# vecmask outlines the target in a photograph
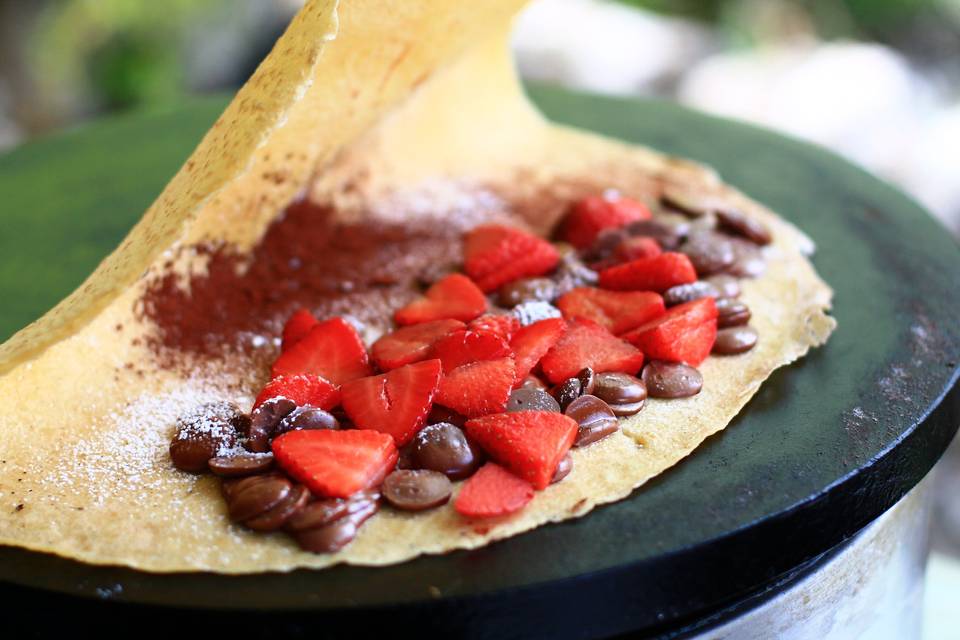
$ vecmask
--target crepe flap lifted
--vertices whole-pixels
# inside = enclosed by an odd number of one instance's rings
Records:
[[[374,565],[403,561],[420,554],[476,547],[547,523],[584,515],[595,505],[617,500],[690,453],[703,439],[725,427],[774,369],[792,361],[826,340],[835,323],[826,313],[832,294],[803,255],[810,242],[794,227],[725,185],[707,168],[548,123],[530,107],[517,83],[507,51],[508,22],[523,3],[513,0],[466,3],[429,0],[307,2],[274,49],[125,241],[73,295],[0,348],[0,541],[95,563],[121,564],[144,570],[245,572],[326,566],[339,562]],[[304,553],[286,536],[256,534],[229,524],[215,479],[176,472],[168,461],[167,448],[177,415],[208,399],[228,399],[248,406],[264,374],[234,361],[200,362],[190,369],[163,367],[140,339],[152,330],[134,311],[148,281],[166,269],[203,269],[189,260],[171,266],[170,257],[201,241],[218,240],[243,251],[257,244],[268,224],[294,199],[302,196],[333,205],[345,215],[415,216],[501,205],[525,209],[525,222],[543,232],[558,214],[546,204],[608,186],[650,199],[664,183],[678,183],[720,195],[773,230],[766,274],[743,285],[761,340],[752,352],[729,359],[710,358],[703,366],[704,392],[693,398],[676,402],[653,401],[638,415],[624,421],[622,433],[574,453],[574,472],[542,493],[517,517],[478,526],[464,521],[448,506],[415,516],[382,509],[343,552],[329,556]]]

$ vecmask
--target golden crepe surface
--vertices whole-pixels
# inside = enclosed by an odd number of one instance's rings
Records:
[[[382,565],[455,549],[474,548],[545,524],[584,515],[596,505],[619,500],[693,451],[705,438],[724,428],[772,372],[825,342],[835,323],[827,314],[832,294],[805,257],[812,244],[799,230],[725,185],[707,168],[545,122],[527,103],[514,76],[506,43],[510,18],[524,2],[449,3],[423,0],[399,3],[309,1],[267,59],[124,242],[73,295],[0,348],[0,542],[99,564],[116,564],[154,572],[201,571],[243,573],[337,564]],[[278,212],[299,196],[330,206],[345,220],[452,220],[467,226],[477,219],[512,218],[544,233],[556,219],[562,201],[609,186],[650,201],[664,184],[677,184],[719,195],[768,226],[775,240],[765,251],[768,267],[763,277],[743,281],[743,296],[761,339],[755,349],[736,357],[710,358],[701,366],[705,384],[699,396],[678,401],[651,400],[641,413],[622,421],[622,432],[573,453],[574,470],[563,482],[550,486],[514,517],[477,523],[460,518],[449,505],[418,515],[382,509],[345,550],[328,556],[303,552],[284,534],[263,535],[229,524],[216,478],[179,473],[170,464],[167,450],[177,417],[204,401],[224,398],[248,406],[267,372],[240,353],[192,361],[186,366],[164,366],[147,344],[155,328],[136,311],[147,287],[164,273],[203,274],[206,257],[192,246],[213,241],[244,251],[256,245]],[[252,342],[273,345],[261,335]]]

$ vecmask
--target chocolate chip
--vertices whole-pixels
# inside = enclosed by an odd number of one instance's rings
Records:
[[[694,217],[700,217],[716,211],[719,201],[717,197],[712,195],[698,192],[674,185],[666,185],[663,190],[661,196],[661,202],[669,208]]]
[[[289,431],[300,430],[331,429],[335,430],[339,428],[339,422],[331,413],[309,405],[305,405],[295,409],[284,417],[279,423],[273,433],[273,438]]]
[[[507,412],[527,411],[545,411],[560,412],[560,406],[556,400],[544,390],[540,389],[528,389],[520,388],[512,392],[507,402],[506,409]]]
[[[592,245],[584,251],[583,258],[592,262],[605,259],[612,254],[615,250],[630,234],[625,230],[621,228],[607,228],[599,232]]]
[[[518,305],[511,310],[511,314],[516,317],[521,326],[527,326],[543,320],[562,317],[561,311],[550,303],[539,301],[532,301]]]
[[[286,416],[297,408],[297,404],[293,401],[282,396],[266,400],[253,411],[246,435],[245,447],[250,451],[257,453],[270,451],[270,439],[279,424]]]
[[[609,405],[616,416],[626,416],[635,414],[643,408],[648,394],[646,385],[641,379],[628,374],[616,372],[606,372],[597,375],[596,385],[594,394]]]
[[[642,379],[651,397],[660,398],[681,398],[695,395],[700,392],[703,382],[702,376],[698,370],[685,364],[660,361],[651,361],[643,368]]]
[[[411,443],[411,460],[415,468],[437,471],[446,475],[453,480],[459,480],[470,476],[480,467],[481,453],[467,438],[459,427],[448,423],[440,423],[426,426],[418,432]]]
[[[428,425],[433,424],[448,423],[456,426],[462,428],[468,418],[453,410],[438,404],[434,404],[428,416],[427,421]]]
[[[719,292],[715,286],[708,282],[704,281],[697,281],[692,283],[677,285],[666,290],[663,295],[664,305],[672,306],[707,297],[711,297],[715,298],[719,297]]]
[[[217,475],[225,477],[239,477],[263,473],[271,469],[275,460],[272,453],[255,454],[251,453],[239,453],[234,455],[221,456],[210,459],[208,464],[210,471]]]
[[[209,460],[225,453],[236,445],[238,435],[237,426],[243,424],[243,415],[234,404],[226,402],[215,402],[202,405],[178,419],[177,430],[169,448],[169,453],[174,466],[181,470],[195,472],[205,471]]]
[[[330,553],[338,551],[351,542],[356,536],[361,525],[378,510],[379,506],[377,502],[369,502],[364,504],[362,509],[344,516],[326,525],[296,532],[294,536],[299,545],[305,550],[316,553]]]
[[[274,531],[283,527],[287,520],[302,510],[307,503],[311,495],[308,489],[302,485],[295,485],[286,497],[273,507],[250,519],[246,520],[243,524],[248,528],[259,531]]]
[[[632,236],[652,237],[664,250],[673,250],[680,246],[690,229],[689,224],[673,224],[658,220],[651,219],[631,223],[624,228]]]
[[[753,278],[758,277],[764,273],[766,269],[766,263],[762,251],[755,245],[747,241],[736,238],[731,238],[730,241],[734,254],[734,261],[725,269],[727,273],[735,276],[747,278]]]
[[[718,297],[727,298],[735,298],[739,297],[741,290],[738,280],[733,276],[725,274],[717,274],[706,279],[706,281],[715,287],[719,293]]]
[[[750,350],[756,345],[758,338],[756,330],[749,326],[736,326],[719,330],[713,348],[712,353],[719,355],[730,355],[739,354]]]
[[[277,505],[288,496],[292,489],[291,482],[285,477],[279,474],[266,474],[245,478],[233,488],[229,495],[228,502],[228,511],[232,520],[240,522],[247,520],[263,513]]]
[[[593,369],[589,367],[586,367],[578,372],[576,376],[580,383],[581,387],[581,395],[593,394],[594,392],[596,380],[596,375]]]
[[[539,301],[548,302],[556,298],[556,285],[553,280],[546,278],[525,278],[503,285],[498,292],[498,302],[501,306],[511,308],[524,302]]]
[[[751,318],[751,312],[748,306],[744,303],[738,300],[730,298],[721,298],[716,301],[716,306],[718,313],[717,324],[720,329],[724,328],[746,324]]]
[[[322,527],[352,513],[361,512],[369,509],[371,504],[376,504],[380,497],[379,491],[368,490],[359,492],[346,499],[324,499],[308,503],[303,509],[289,518],[285,525],[286,529],[291,532],[297,532]]]
[[[736,258],[732,242],[718,234],[710,233],[699,233],[693,235],[680,247],[680,251],[689,257],[699,276],[706,276],[723,271],[732,265]]]
[[[578,378],[570,378],[553,389],[552,393],[562,410],[566,411],[566,408],[570,403],[581,395],[581,384]]]
[[[401,510],[418,511],[429,509],[444,504],[449,500],[452,490],[452,484],[448,477],[442,473],[430,470],[399,470],[391,473],[385,479],[382,486],[383,497],[393,506]]]
[[[565,478],[573,470],[573,461],[569,452],[563,456],[558,464],[557,468],[553,477],[551,480],[551,484],[559,482]]]
[[[716,211],[718,224],[725,231],[741,236],[758,245],[769,245],[772,241],[772,237],[769,231],[763,224],[739,211],[729,208],[724,208]]]
[[[520,386],[520,388],[529,389],[533,389],[548,390],[548,385],[540,378],[534,375],[528,375],[523,381]]]
[[[564,413],[578,423],[579,427],[576,439],[573,446],[578,447],[586,446],[612,434],[619,428],[619,421],[610,407],[598,397],[590,395],[583,395],[569,404]]]
[[[552,277],[556,285],[555,295],[559,297],[578,287],[591,286],[598,282],[599,276],[597,272],[587,267],[575,251],[571,248],[561,252],[561,257],[557,268]]]

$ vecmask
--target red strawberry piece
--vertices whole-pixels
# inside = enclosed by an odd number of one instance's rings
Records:
[[[697,278],[694,266],[686,255],[674,252],[665,252],[655,257],[640,259],[605,269],[599,273],[599,286],[604,289],[621,290],[641,290],[662,292],[676,285],[694,282]]]
[[[631,237],[626,239],[617,246],[614,251],[614,258],[619,262],[627,262],[635,260],[656,257],[662,253],[662,249],[657,241],[650,237]]]
[[[645,323],[663,314],[665,310],[663,299],[659,294],[646,291],[610,291],[588,287],[583,287],[572,290],[558,300],[557,305],[566,318],[571,319],[578,317],[590,319],[603,326],[613,334],[619,335]]]
[[[395,466],[398,456],[398,451],[391,436],[373,431],[320,429],[290,431],[273,440],[272,449],[277,462],[289,475],[305,485],[312,493],[322,496],[336,498],[346,498],[360,491],[379,486],[385,477]]]
[[[317,324],[300,340],[277,358],[272,367],[272,377],[305,373],[319,375],[335,384],[340,384],[369,375],[371,371],[366,349],[356,329],[342,318],[336,317]]]
[[[439,358],[442,362],[444,371],[449,371],[468,363],[507,357],[511,357],[512,353],[506,340],[499,335],[488,331],[473,331],[468,329],[453,332],[437,341],[433,348],[433,357]]]
[[[454,502],[454,508],[461,515],[472,518],[485,518],[503,516],[519,511],[534,498],[534,488],[530,483],[518,477],[495,463],[488,462],[467,480]]]
[[[500,225],[483,225],[470,230],[465,239],[465,271],[484,292],[494,291],[502,285],[521,278],[540,276],[552,271],[559,261],[559,255],[554,246],[545,240],[519,229]]]
[[[509,341],[513,335],[520,327],[520,323],[516,316],[512,314],[503,314],[499,315],[487,314],[476,319],[469,323],[469,329],[477,331],[485,331],[497,334],[505,340]]]
[[[371,354],[374,361],[380,369],[385,371],[423,360],[429,357],[434,344],[440,339],[452,332],[466,328],[464,323],[458,320],[444,319],[412,325],[398,329],[381,337],[371,346]]]
[[[640,348],[648,358],[677,362],[684,362],[692,366],[698,366],[710,353],[717,334],[717,311],[714,299],[707,297],[672,307],[662,316],[626,334],[622,337]]]
[[[326,410],[336,407],[340,401],[340,395],[338,387],[320,376],[308,374],[296,374],[298,375],[281,376],[273,379],[264,387],[258,395],[253,406],[253,410],[269,399],[282,396],[291,400],[300,406],[309,405]]]
[[[486,311],[487,302],[483,292],[468,278],[461,274],[451,274],[436,282],[425,292],[425,296],[396,311],[394,320],[401,325],[407,325],[445,319],[454,319],[462,321],[470,321]]]
[[[341,389],[341,403],[345,412],[358,429],[370,429],[391,435],[398,447],[406,445],[424,425],[441,379],[441,365],[439,360],[433,359],[400,367],[385,374],[363,378],[344,384]]]
[[[613,371],[634,374],[642,367],[644,354],[628,343],[613,335],[603,327],[590,320],[578,319],[571,322],[566,332],[546,355],[541,359],[541,366],[546,377],[554,384],[558,384],[574,376],[583,368],[590,367],[597,373]]]
[[[287,321],[283,329],[282,336],[282,344],[281,349],[285,351],[295,344],[307,334],[318,322],[311,312],[306,309],[300,309],[293,314]]]
[[[588,196],[575,203],[562,221],[559,234],[561,238],[579,249],[587,248],[593,244],[600,232],[605,229],[621,227],[632,222],[651,219],[651,213],[645,205],[635,200],[615,195]]]
[[[551,318],[540,321],[519,329],[511,340],[510,347],[514,353],[517,383],[521,385],[523,381],[536,366],[544,355],[552,348],[564,333],[566,329],[566,322],[561,318]]]
[[[549,485],[560,461],[574,442],[578,429],[577,422],[564,414],[548,411],[521,411],[486,416],[469,420],[465,423],[465,433],[496,461],[521,478],[529,482],[537,489],[542,490]]]
[[[435,400],[439,404],[468,417],[476,417],[504,411],[515,382],[515,368],[513,359],[508,357],[465,364],[444,372]]]

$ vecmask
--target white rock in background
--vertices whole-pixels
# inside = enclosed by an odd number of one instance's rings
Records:
[[[683,21],[670,19],[639,11],[624,5],[598,0],[537,0],[530,5],[518,19],[513,38],[520,73],[526,78],[556,82],[569,87],[604,93],[641,93],[646,86],[676,74],[708,51],[711,40],[706,30]]]

